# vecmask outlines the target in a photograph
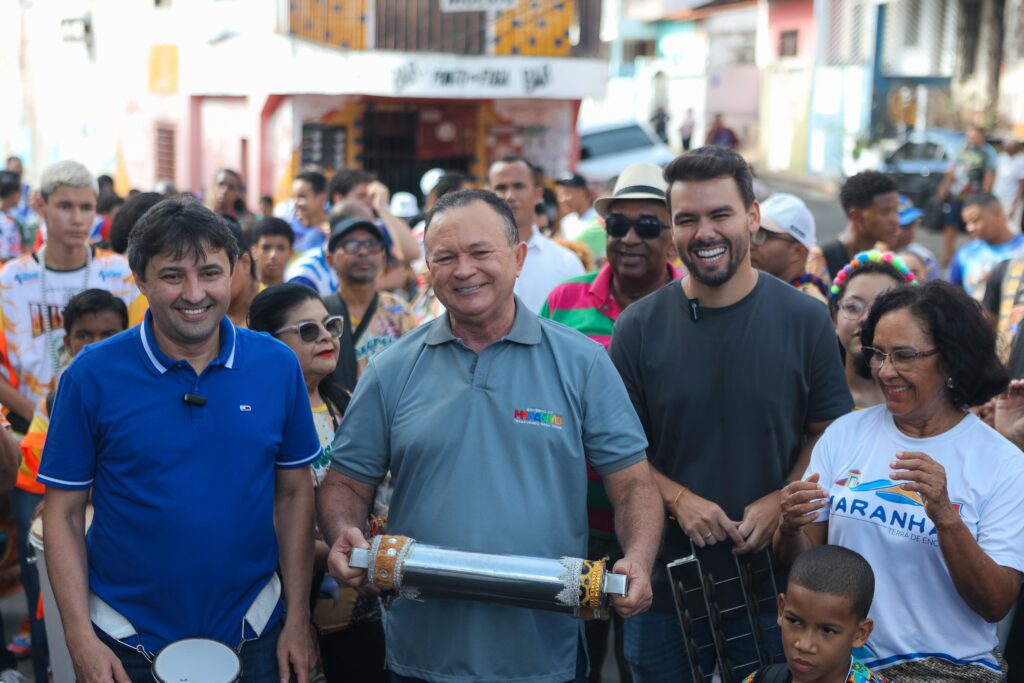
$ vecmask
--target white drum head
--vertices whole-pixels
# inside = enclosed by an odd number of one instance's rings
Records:
[[[240,676],[240,661],[236,653],[224,644],[208,639],[193,638],[177,641],[168,645],[158,654],[153,664],[154,679],[160,683],[234,683]]]

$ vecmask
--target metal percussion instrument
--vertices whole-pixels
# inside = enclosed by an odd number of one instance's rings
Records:
[[[591,561],[566,557],[558,559],[478,553],[421,544],[408,537],[384,535],[375,537],[369,549],[353,549],[349,563],[351,567],[367,568],[369,580],[383,591],[396,593],[401,597],[419,600],[435,598],[463,599],[530,608],[568,612],[585,617],[595,616],[596,611],[607,608],[611,595],[627,595],[627,576],[610,572],[603,560]]]
[[[716,576],[703,569],[701,559],[704,551],[694,548],[691,542],[691,554],[668,564],[667,569],[693,679],[699,683],[737,683],[760,667],[784,660],[784,655],[769,645],[771,632],[780,630],[776,623],[766,627],[759,622],[759,614],[773,609],[778,592],[770,550],[734,557],[735,574]],[[753,661],[737,661],[736,651],[741,649],[757,652]],[[726,629],[726,621],[732,622],[732,628]]]
[[[217,641],[199,638],[191,638],[173,642],[162,649],[153,662],[152,671],[154,680],[158,683],[234,683],[239,680],[241,673],[241,665],[239,657],[231,648]]]

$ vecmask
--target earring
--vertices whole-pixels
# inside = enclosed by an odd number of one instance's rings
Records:
[[[948,377],[946,383],[947,388],[952,389],[954,388],[954,382],[952,377]]]

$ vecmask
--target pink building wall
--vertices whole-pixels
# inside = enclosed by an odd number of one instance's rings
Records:
[[[807,60],[813,60],[815,49],[815,30],[813,6],[813,0],[772,0],[768,6],[768,17],[771,55],[774,60],[779,58],[780,37],[783,32],[794,30],[798,31],[797,45],[797,58]]]

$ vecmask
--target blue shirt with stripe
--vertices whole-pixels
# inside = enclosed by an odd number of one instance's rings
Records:
[[[92,489],[95,517],[86,537],[89,588],[135,626],[142,647],[154,654],[168,643],[186,637],[212,638],[235,648],[242,640],[244,615],[275,572],[278,562],[278,546],[273,523],[276,469],[305,467],[318,456],[319,444],[300,367],[291,349],[267,335],[235,328],[226,317],[219,323],[220,347],[218,355],[199,376],[186,361],[169,359],[156,345],[150,313],[142,324],[84,350],[62,374],[38,479],[49,487],[64,489]],[[206,398],[204,407],[184,403],[185,392]]]

